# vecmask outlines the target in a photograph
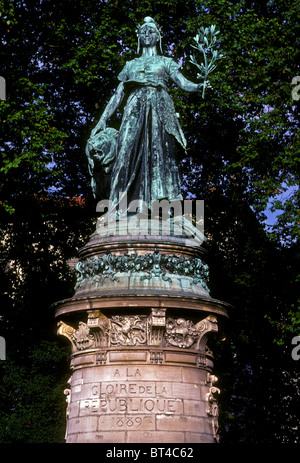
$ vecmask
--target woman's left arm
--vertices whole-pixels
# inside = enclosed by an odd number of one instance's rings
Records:
[[[177,70],[178,71],[173,72],[170,77],[173,82],[177,85],[183,90],[189,92],[194,92],[198,91],[202,88],[203,84],[204,83],[198,84],[196,84],[192,82],[187,79]]]

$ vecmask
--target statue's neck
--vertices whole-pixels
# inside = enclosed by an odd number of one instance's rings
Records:
[[[157,50],[156,46],[152,46],[154,47],[143,47],[142,56],[145,57],[156,56],[157,54]]]

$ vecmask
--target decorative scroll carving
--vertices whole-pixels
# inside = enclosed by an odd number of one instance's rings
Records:
[[[218,381],[217,377],[208,373],[207,378],[207,382],[210,386],[209,391],[206,395],[206,399],[207,407],[206,411],[208,415],[212,418],[212,427],[213,435],[216,441],[220,440],[219,439],[218,434],[218,427],[219,429],[218,420],[218,408],[217,399],[214,394],[220,394],[220,389],[214,386],[214,384]]]
[[[117,273],[129,273],[144,272],[141,276],[141,280],[150,279],[154,277],[159,277],[163,280],[172,283],[172,276],[177,275],[191,277],[191,284],[200,284],[208,293],[208,266],[202,262],[200,258],[191,258],[187,259],[182,256],[170,256],[162,254],[157,250],[152,253],[143,254],[131,253],[133,254],[114,255],[109,252],[97,258],[91,257],[77,263],[76,268],[77,277],[76,290],[81,290],[91,286],[96,286],[103,285],[106,280],[118,281]]]
[[[142,345],[147,343],[147,320],[138,316],[113,316],[111,320],[111,326],[110,339],[111,345],[131,346]]]
[[[209,316],[199,322],[195,325],[195,327],[199,333],[199,337],[197,343],[196,349],[203,352],[206,351],[206,345],[208,337],[212,332],[217,332],[218,330],[218,324],[217,319],[214,315],[209,315]]]
[[[87,324],[83,322],[79,322],[79,325],[77,330],[61,321],[57,323],[59,327],[57,333],[66,337],[69,339],[72,345],[73,351],[78,350],[83,350],[89,348],[93,346],[95,342],[93,334],[90,334],[90,329]]]
[[[71,398],[71,389],[69,388],[65,389],[64,390],[64,394],[66,397],[66,401],[67,405],[66,410],[66,425],[65,440],[66,440],[68,433],[69,417]],[[70,377],[68,381],[69,386],[71,387],[72,377]]]
[[[75,349],[76,347],[73,339],[73,335],[76,330],[72,327],[66,324],[62,321],[59,321],[57,324],[58,327],[57,334],[60,335],[64,336],[68,338],[72,345],[72,348]]]

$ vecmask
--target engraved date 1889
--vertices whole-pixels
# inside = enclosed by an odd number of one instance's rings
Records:
[[[137,416],[138,417],[128,417],[122,416],[118,417],[118,416],[112,418],[112,427],[115,428],[125,428],[123,427],[130,428],[137,428],[141,426],[142,422],[143,421],[141,417]]]

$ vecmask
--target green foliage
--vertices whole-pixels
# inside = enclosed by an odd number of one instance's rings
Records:
[[[32,348],[30,354],[29,363],[25,366],[9,359],[0,363],[0,442],[5,443],[51,443],[64,442],[65,425],[64,398],[62,391],[66,384],[68,377],[62,374],[62,368],[68,373],[68,352],[56,343],[43,341],[40,345]]]
[[[216,69],[215,61],[223,58],[224,56],[218,49],[214,49],[218,43],[217,36],[220,32],[215,30],[215,25],[211,25],[210,28],[201,27],[197,35],[193,38],[197,45],[190,45],[195,49],[202,53],[204,63],[199,64],[196,59],[194,55],[190,55],[190,62],[198,67],[199,71],[196,78],[203,80],[203,85],[202,98],[206,97],[205,96],[205,90],[208,76],[212,71]],[[211,53],[210,62],[208,62],[208,54]]]
[[[48,188],[52,177],[59,175],[59,171],[52,167],[52,157],[54,153],[58,155],[63,153],[62,141],[67,136],[58,130],[53,123],[53,118],[44,99],[45,90],[39,84],[33,84],[28,78],[20,77],[14,84],[14,98],[8,97],[0,106],[0,118],[2,125],[3,135],[2,139],[3,143],[1,151],[2,163],[0,174],[4,180],[3,182],[2,195],[9,197],[12,189],[17,190],[19,196],[22,191],[22,187],[32,194],[43,188]],[[10,209],[9,202],[7,198],[4,207]],[[20,186],[20,178],[24,181],[24,186]],[[16,193],[12,193],[13,198]]]
[[[293,403],[299,392],[295,383],[297,362],[291,360],[291,338],[299,333],[298,299],[297,294],[299,259],[297,243],[299,236],[299,102],[292,98],[292,79],[299,74],[299,9],[296,0],[251,1],[199,0],[102,0],[78,0],[29,2],[4,0],[0,2],[1,74],[6,80],[7,98],[0,102],[0,188],[1,196],[0,335],[6,337],[9,360],[0,364],[0,442],[57,442],[63,440],[66,376],[67,367],[55,338],[54,314],[49,309],[51,303],[71,295],[74,277],[67,264],[92,232],[95,213],[84,149],[89,135],[117,85],[117,76],[126,61],[136,56],[136,25],[150,14],[163,27],[163,52],[182,62],[184,75],[197,82],[197,70],[189,61],[192,39],[200,28],[215,24],[222,40],[220,46],[226,56],[210,76],[211,89],[207,89],[205,101],[200,94],[187,94],[175,88],[170,90],[188,141],[188,156],[180,161],[186,194],[206,201],[205,223],[212,296],[230,302],[235,306],[226,332],[227,340],[216,349],[216,370],[221,382],[221,433],[223,442],[296,442],[297,424]],[[266,232],[264,221],[268,206],[280,214],[274,227]],[[112,126],[119,124],[119,114],[111,122]],[[77,201],[84,197],[84,207]]]

